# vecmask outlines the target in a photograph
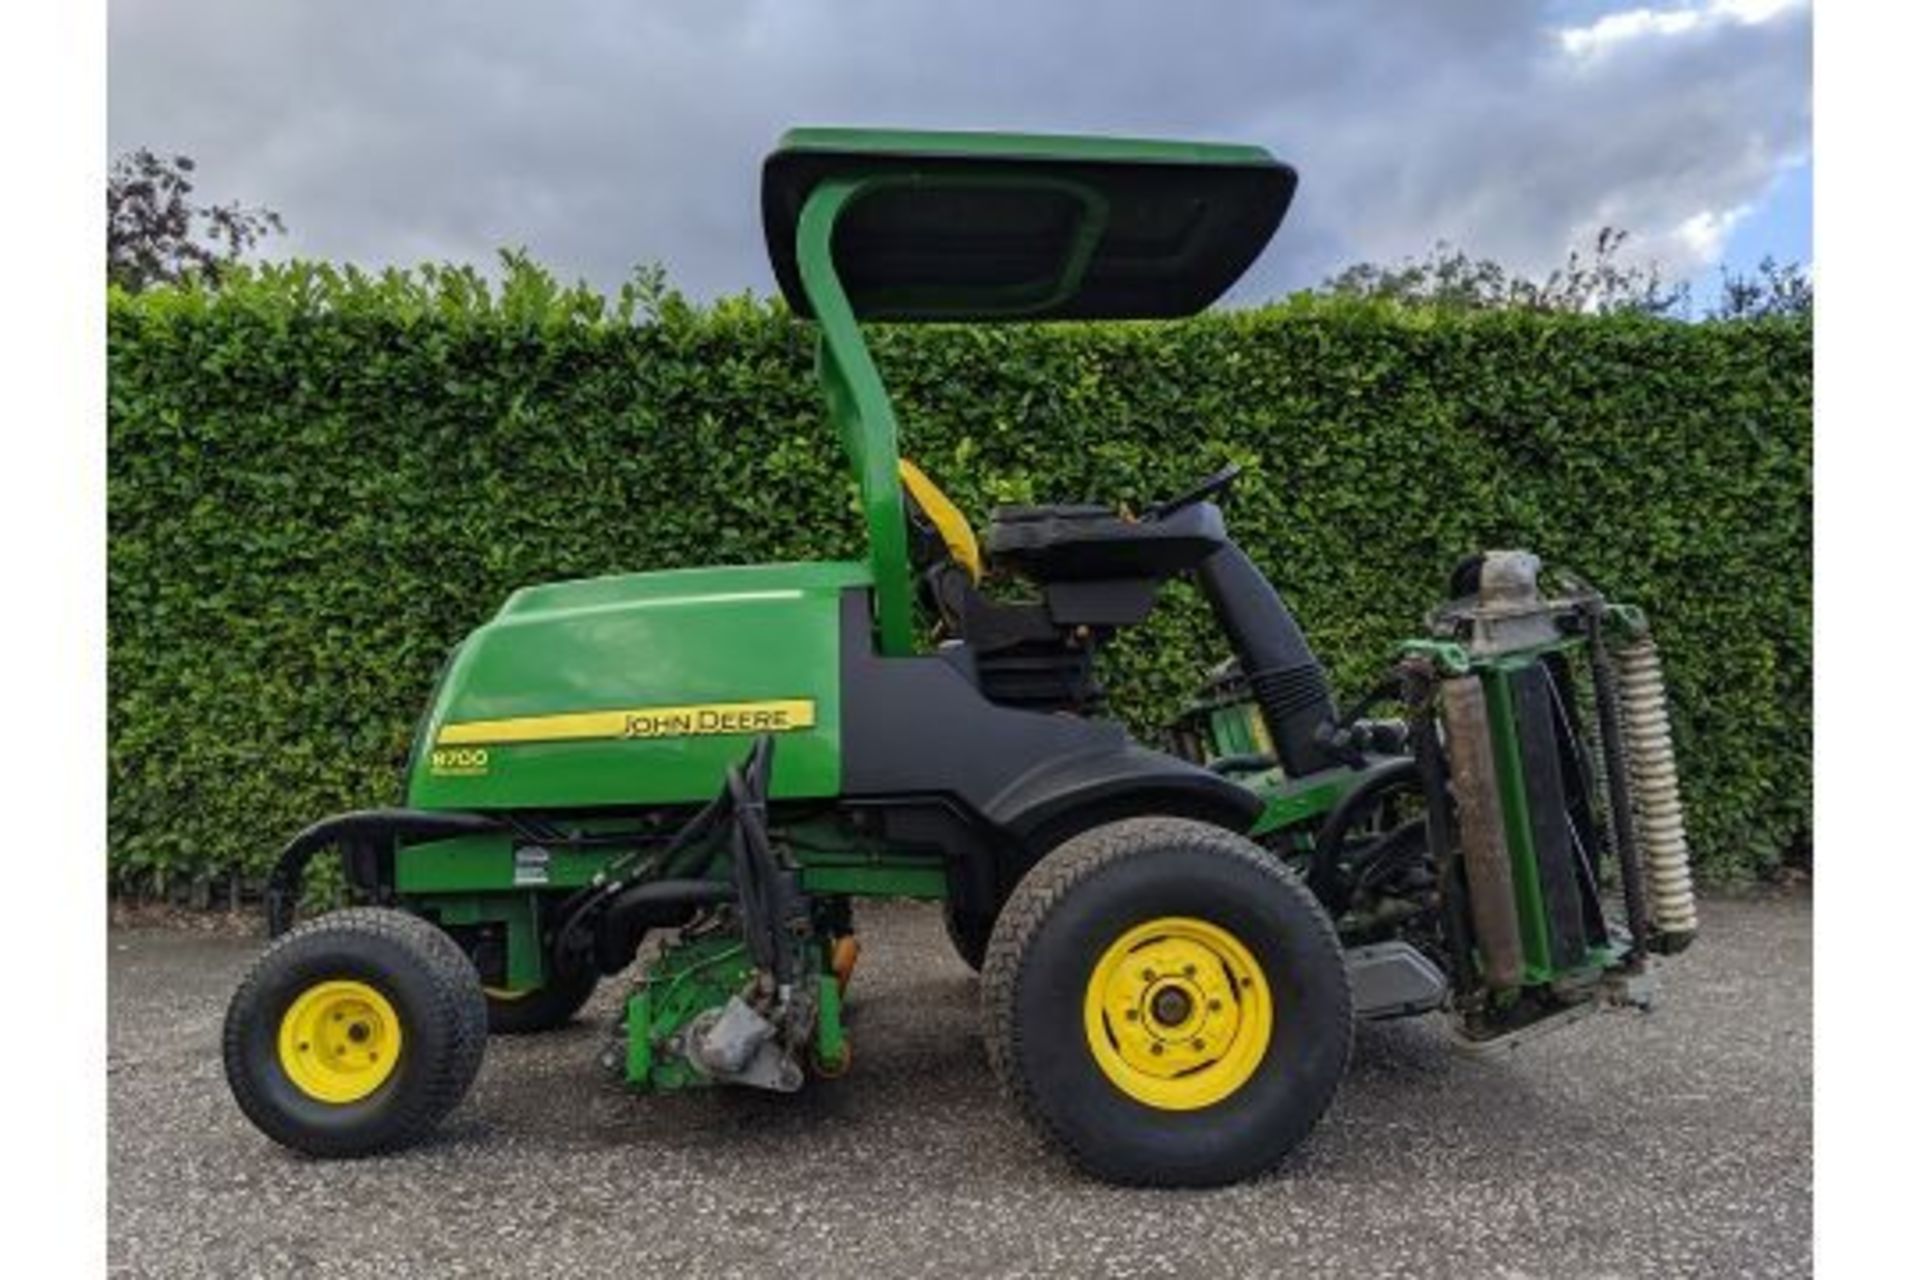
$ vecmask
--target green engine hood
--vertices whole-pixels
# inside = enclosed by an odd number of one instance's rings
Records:
[[[408,780],[408,802],[416,807],[475,809],[638,805],[703,801],[719,790],[726,766],[741,759],[753,735],[767,731],[777,736],[773,794],[788,798],[831,797],[840,785],[840,599],[843,592],[872,585],[865,564],[830,562],[698,569],[624,575],[533,587],[519,591],[457,649],[429,708]]]

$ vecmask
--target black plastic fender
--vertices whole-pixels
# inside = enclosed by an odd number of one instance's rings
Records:
[[[1103,821],[1155,813],[1202,819],[1238,832],[1246,832],[1264,807],[1255,793],[1233,781],[1133,741],[1119,723],[1008,707],[989,702],[970,677],[962,645],[929,656],[881,657],[872,650],[870,608],[863,592],[848,591],[843,599],[841,707],[842,797],[853,805],[911,806],[918,802],[924,831],[949,857],[954,902],[964,913],[989,916],[1028,868],[1057,841]]]
[[[995,826],[1015,836],[1022,845],[1038,853],[1074,832],[1122,817],[1161,814],[1197,818],[1243,834],[1262,812],[1263,802],[1250,789],[1187,761],[1129,742],[1117,749],[1098,749],[1048,760],[1016,779],[986,804],[986,816]]]

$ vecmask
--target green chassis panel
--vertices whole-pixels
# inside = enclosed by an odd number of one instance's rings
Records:
[[[605,851],[548,850],[544,859],[517,861],[509,834],[460,837],[402,847],[395,861],[395,886],[402,895],[464,893],[517,897],[529,890],[578,888],[588,883],[611,856]]]
[[[524,990],[538,987],[544,979],[542,951],[537,944],[538,913],[543,891],[563,894],[587,884],[614,854],[609,850],[514,850],[512,836],[502,834],[453,838],[401,847],[395,861],[395,887],[410,908],[425,911],[452,925],[500,922],[507,926],[509,989]],[[802,825],[791,831],[810,846],[793,848],[805,892],[818,895],[942,900],[948,895],[948,872],[938,856],[899,854],[838,839],[827,827]],[[615,820],[581,823],[583,827],[606,831],[619,825]]]
[[[700,802],[710,798],[757,732],[774,731],[780,736],[773,794],[780,798],[831,797],[840,789],[840,593],[869,586],[872,577],[860,563],[828,562],[666,571],[533,587],[519,592],[456,650],[421,729],[410,769],[408,803],[421,808],[534,808]]]
[[[570,890],[586,885],[613,855],[607,851],[542,850],[539,857],[516,856],[510,835],[503,834],[463,837],[404,846],[395,861],[395,888],[405,896],[471,895],[489,901],[512,902],[538,890]],[[802,870],[802,889],[814,894],[942,900],[948,893],[946,866],[938,857],[887,854],[881,851],[797,849],[794,856]]]
[[[497,923],[505,924],[507,938],[505,988],[514,992],[538,989],[545,981],[544,951],[539,945],[538,901],[532,894],[478,894],[439,894],[417,898],[409,903],[409,907],[431,914],[441,925],[453,927]]]
[[[1248,834],[1257,838],[1283,829],[1318,820],[1333,808],[1344,795],[1367,776],[1367,771],[1340,769],[1309,775],[1299,779],[1287,779],[1277,769],[1251,778],[1247,785],[1265,801],[1265,807]],[[1303,833],[1310,838],[1312,831]]]

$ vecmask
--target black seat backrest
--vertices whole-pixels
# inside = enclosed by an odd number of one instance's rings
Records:
[[[1193,569],[1228,542],[1224,522],[1217,506],[1202,501],[1156,520],[1135,520],[1100,506],[1004,507],[994,510],[983,544],[990,564],[1042,583],[1132,579],[1163,580]]]

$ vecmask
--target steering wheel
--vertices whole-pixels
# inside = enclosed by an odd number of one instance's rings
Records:
[[[1236,463],[1229,463],[1207,477],[1193,488],[1171,499],[1163,501],[1147,509],[1142,518],[1146,520],[1159,520],[1197,503],[1225,494],[1242,473],[1242,467]]]

